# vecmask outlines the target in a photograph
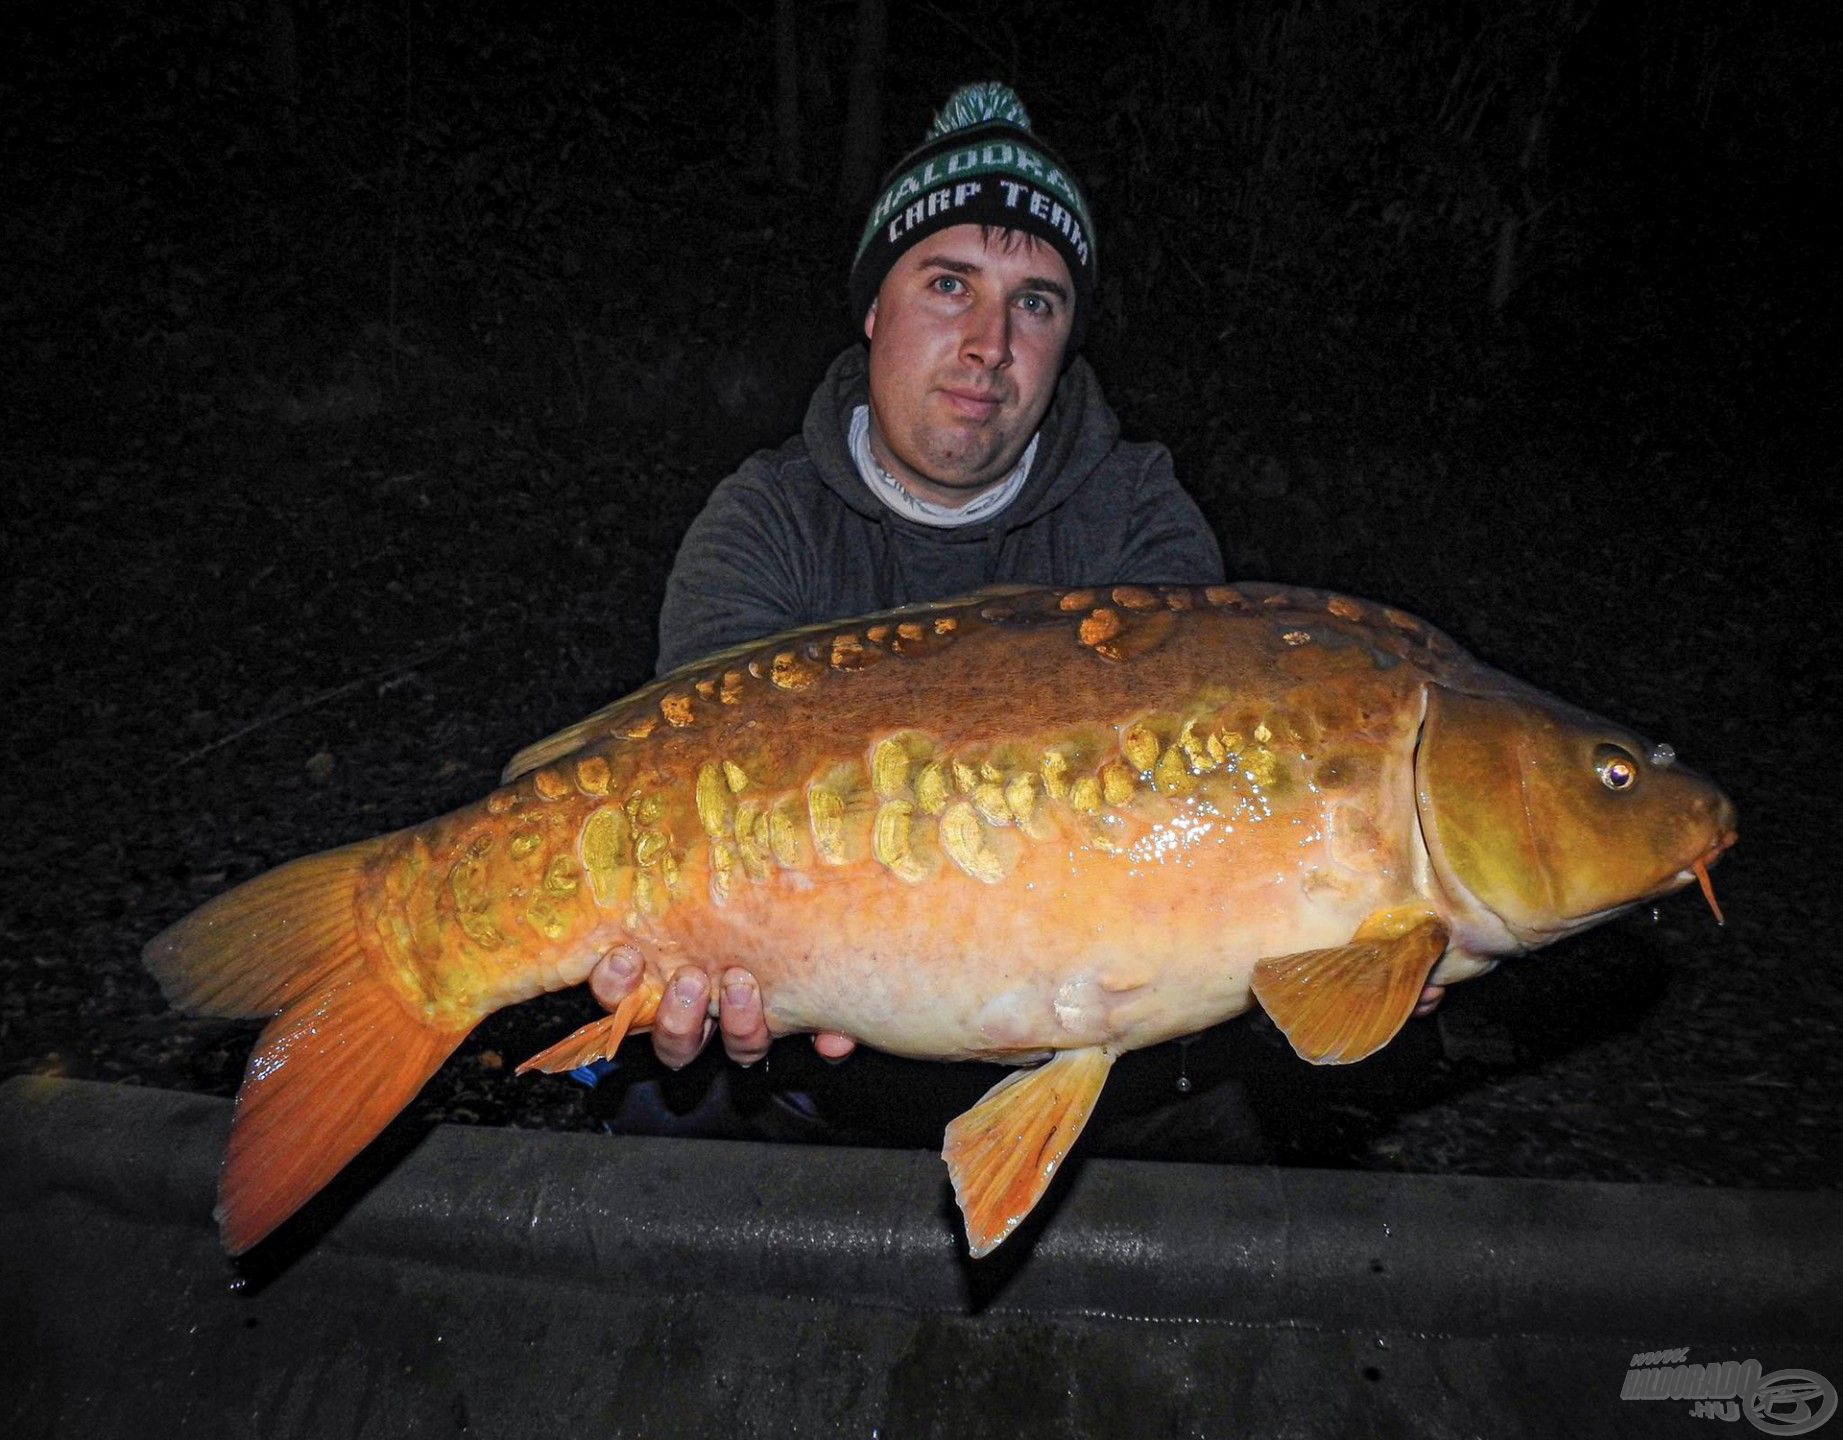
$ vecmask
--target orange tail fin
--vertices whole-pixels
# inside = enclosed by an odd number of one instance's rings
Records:
[[[473,1027],[441,1028],[415,1013],[398,990],[380,980],[359,942],[355,901],[359,874],[379,842],[372,841],[295,861],[214,899],[149,942],[143,957],[171,1003],[182,1009],[223,1016],[274,1015],[251,1055],[237,1101],[216,1214],[225,1247],[235,1255],[255,1245],[317,1192],[398,1114]]]

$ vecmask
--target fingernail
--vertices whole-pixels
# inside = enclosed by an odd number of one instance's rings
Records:
[[[671,987],[672,997],[676,1003],[688,1007],[700,1004],[702,997],[702,988],[699,984],[697,977],[690,975],[681,975],[673,980]]]
[[[723,993],[724,1003],[730,1006],[741,1007],[747,1005],[753,997],[755,989],[753,982],[747,976],[739,976],[735,978],[726,977]]]
[[[621,947],[610,952],[605,958],[606,968],[611,977],[623,984],[630,984],[639,978],[641,959],[631,948]]]

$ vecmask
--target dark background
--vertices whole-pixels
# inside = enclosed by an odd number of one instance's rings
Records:
[[[137,959],[145,939],[207,897],[288,857],[414,822],[483,794],[510,753],[649,676],[657,607],[676,541],[714,483],[750,450],[790,434],[825,363],[852,334],[843,289],[867,178],[912,145],[955,83],[1007,79],[1093,198],[1102,296],[1088,348],[1130,437],[1163,439],[1224,544],[1232,576],[1325,584],[1418,611],[1492,662],[1673,744],[1736,798],[1743,839],[1715,871],[1726,930],[1690,895],[1499,970],[1361,1067],[1312,1070],[1257,1016],[1123,1063],[1096,1131],[1101,1148],[1208,1156],[1211,1106],[1237,1079],[1283,1163],[1775,1187],[1835,1185],[1843,1130],[1834,572],[1826,513],[1834,478],[1837,51],[1818,5],[1519,0],[1504,5],[1325,3],[890,6],[825,3],[470,5],[228,0],[200,5],[11,5],[0,22],[4,382],[6,775],[0,837],[0,1074],[53,1073],[232,1093],[255,1027],[171,1015]],[[493,1017],[431,1084],[420,1115],[538,1127],[595,1124],[578,1087],[501,1071],[587,1014],[580,992]],[[776,1048],[770,1081],[814,1087],[852,1139],[926,1144],[991,1075],[862,1059],[822,1072],[797,1040]],[[740,1109],[768,1112],[759,1074],[737,1081]],[[692,1104],[708,1073],[667,1090]]]

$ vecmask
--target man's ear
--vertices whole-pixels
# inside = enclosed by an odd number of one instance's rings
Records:
[[[874,328],[877,309],[877,303],[874,297],[867,311],[864,322],[864,332],[867,342],[874,338]]]

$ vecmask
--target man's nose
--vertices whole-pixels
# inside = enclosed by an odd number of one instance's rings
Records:
[[[963,359],[983,369],[1003,369],[1013,361],[1010,340],[1011,317],[1008,305],[994,302],[978,304],[970,313],[962,347]]]

